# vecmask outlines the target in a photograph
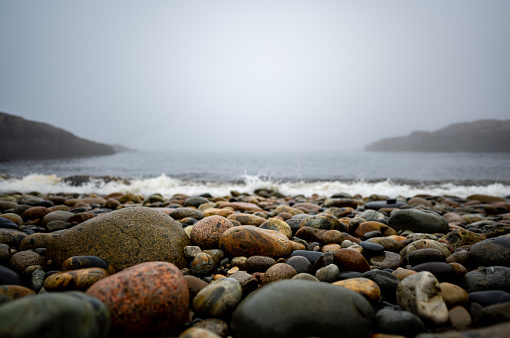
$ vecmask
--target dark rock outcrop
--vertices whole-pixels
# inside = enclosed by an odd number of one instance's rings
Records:
[[[510,152],[510,120],[480,120],[474,122],[453,124],[439,130],[432,132],[415,131],[407,136],[388,138],[383,139],[366,146],[364,150],[373,151],[404,151],[427,152]]]
[[[15,160],[32,159],[36,160],[41,159],[81,157],[89,156],[108,155],[114,154],[116,150],[111,146],[91,141],[80,138],[62,129],[54,127],[48,124],[27,120],[20,117],[0,112],[0,160]]]

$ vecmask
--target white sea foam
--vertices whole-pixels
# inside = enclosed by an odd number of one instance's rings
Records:
[[[119,180],[106,182],[101,178],[95,178],[79,186],[74,186],[66,183],[62,177],[51,175],[32,174],[19,178],[0,179],[0,192],[6,192],[17,191],[21,193],[36,191],[43,193],[71,193],[88,194],[93,193],[105,195],[115,192],[125,193],[129,192],[146,196],[156,192],[168,197],[178,193],[193,195],[209,193],[215,196],[227,196],[233,190],[241,192],[253,193],[257,188],[270,188],[283,194],[291,196],[301,194],[305,196],[316,194],[323,196],[330,196],[336,193],[343,192],[354,195],[368,196],[374,194],[383,195],[394,198],[399,196],[408,197],[419,194],[467,196],[477,193],[498,196],[510,196],[510,186],[499,183],[483,185],[458,185],[451,183],[445,183],[433,185],[419,185],[396,183],[389,180],[370,182],[359,180],[352,182],[337,181],[297,182],[282,182],[254,175],[244,175],[242,183],[200,182],[176,179],[163,174],[157,177],[126,180]]]

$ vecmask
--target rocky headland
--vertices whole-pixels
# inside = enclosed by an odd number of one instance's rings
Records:
[[[116,152],[112,146],[91,141],[80,138],[62,129],[43,123],[27,120],[17,116],[0,112],[0,161],[17,160],[34,160],[64,158],[106,155],[110,155]]]
[[[401,151],[426,152],[510,152],[510,120],[481,120],[473,122],[453,124],[439,130],[433,132],[415,131],[406,136],[387,138],[374,142],[364,148],[369,151],[386,151],[390,152]]]
[[[285,196],[269,189],[259,189],[253,194],[232,191],[228,196],[178,194],[166,197],[156,193],[146,196],[120,192],[107,195],[50,194],[9,192],[0,195],[0,337],[34,337],[43,334],[52,337],[348,337],[485,337],[508,336],[510,332],[510,211],[509,196],[472,195],[466,198],[451,196],[402,196],[394,200],[382,195],[361,196],[338,193],[332,196]]]

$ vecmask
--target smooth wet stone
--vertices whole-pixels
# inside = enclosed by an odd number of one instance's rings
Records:
[[[381,255],[374,256],[369,259],[369,263],[371,266],[375,266],[380,268],[383,269],[391,269],[393,270],[398,268],[402,263],[402,257],[398,254],[393,252],[387,251],[383,251],[385,252]]]
[[[418,334],[425,331],[425,326],[420,318],[412,313],[407,311],[385,308],[378,311],[375,316],[376,324],[375,332],[406,337],[413,337]]]
[[[379,288],[381,293],[382,299],[393,303],[396,302],[396,289],[400,282],[400,280],[390,272],[382,270],[372,270],[362,273],[360,277],[369,279],[373,281],[377,284]]]
[[[193,309],[198,313],[213,317],[219,317],[227,315],[232,312],[241,300],[242,294],[242,288],[240,283],[236,279],[227,277],[220,279],[204,288],[198,292],[193,301]]]
[[[34,265],[44,265],[45,263],[44,258],[39,254],[30,250],[25,251],[20,251],[11,256],[11,258],[9,261],[9,267],[16,272],[21,273],[29,266]]]
[[[426,271],[430,272],[441,282],[449,282],[457,280],[454,268],[450,264],[442,262],[430,262],[429,263],[425,263],[414,266],[412,270],[419,272]]]
[[[52,222],[53,221],[62,221],[66,222],[72,217],[76,214],[73,213],[68,211],[58,210],[57,210],[48,213],[43,217],[41,222],[43,227],[47,227],[48,223]]]
[[[398,210],[392,214],[388,220],[388,225],[397,231],[410,230],[414,232],[427,233],[446,233],[450,230],[447,221],[440,215],[434,212],[415,209],[401,209],[403,210]]]
[[[94,267],[103,269],[107,271],[111,274],[115,273],[114,272],[113,267],[101,258],[96,256],[75,256],[69,258],[63,262],[62,266],[62,270],[74,270],[79,269],[90,268]]]
[[[266,220],[265,218],[255,215],[251,214],[239,213],[235,213],[230,215],[227,217],[229,220],[234,220],[239,222],[243,225],[248,225],[259,226],[265,222]]]
[[[211,273],[210,272],[215,268],[215,263],[213,259],[209,254],[203,252],[199,252],[194,258],[191,264],[191,269],[190,269],[193,274],[198,274],[198,275]]]
[[[198,246],[202,249],[211,249],[219,247],[219,241],[222,234],[227,230],[233,227],[232,222],[224,217],[220,216],[210,216],[202,219],[193,225],[190,235],[191,240],[192,244]]]
[[[325,252],[320,256],[312,266],[312,272],[317,270],[330,264],[334,264],[334,253],[332,252]]]
[[[48,293],[27,297],[11,302],[0,307],[0,336],[5,337],[69,337],[84,338],[105,337],[109,334],[110,322],[110,314],[105,304],[95,298],[79,292],[67,292],[63,293]]]
[[[316,271],[315,276],[318,280],[322,282],[333,283],[337,281],[338,281],[340,271],[337,265],[333,264],[330,264],[326,266],[321,268]]]
[[[209,318],[202,320],[193,325],[194,328],[201,328],[209,330],[210,332],[214,332],[216,334],[221,337],[225,337],[228,335],[229,331],[229,325],[224,321],[217,318]]]
[[[334,261],[337,266],[341,269],[339,270],[348,271],[354,271],[363,273],[370,270],[369,264],[365,258],[362,254],[354,250],[348,249],[339,249],[334,255]]]
[[[11,257],[10,248],[7,244],[0,243],[0,265],[7,265]]]
[[[510,268],[501,266],[486,267],[488,268],[483,267],[469,272],[463,277],[461,286],[469,293],[477,291],[494,290],[500,290],[510,292]]]
[[[252,211],[262,211],[263,209],[259,207],[259,206],[253,203],[243,202],[227,202],[217,205],[221,208],[225,208],[229,207],[234,209],[234,210],[243,212]]]
[[[296,270],[291,266],[285,263],[277,263],[269,268],[264,275],[262,279],[262,285],[285,279],[290,279],[297,274]]]
[[[379,286],[373,281],[367,278],[360,277],[356,278],[353,278],[339,281],[332,283],[332,285],[341,286],[356,292],[362,295],[368,300],[372,302],[377,302],[381,296],[381,292]]]
[[[398,252],[400,251],[400,246],[398,242],[394,239],[386,237],[375,237],[377,238],[373,238],[367,239],[367,241],[365,242],[374,243],[383,246],[383,247],[385,251]]]
[[[252,257],[248,257],[244,265],[244,269],[248,271],[249,272],[264,272],[272,266],[278,263],[276,261],[274,258],[266,256],[250,256]]]
[[[184,255],[188,258],[193,258],[197,256],[200,252],[202,252],[201,248],[198,246],[186,246],[184,249]]]
[[[417,250],[430,248],[440,250],[446,258],[450,255],[450,252],[446,245],[447,244],[440,243],[434,240],[430,239],[421,239],[411,243],[406,246],[400,251],[400,255],[402,256],[404,264],[409,264],[409,257],[412,252]]]
[[[384,248],[382,245],[366,241],[362,241],[359,245],[363,248],[363,254],[370,257],[383,254],[384,252]]]
[[[322,238],[323,234],[327,232],[327,231],[323,229],[319,229],[311,227],[301,227],[296,231],[295,236],[310,243],[313,242],[322,242]]]
[[[480,310],[473,319],[474,323],[479,326],[485,326],[494,325],[503,322],[510,322],[510,301],[505,303],[501,303],[487,306]]]
[[[496,237],[475,243],[468,249],[470,260],[475,266],[503,266],[510,267],[510,238],[506,237]]]
[[[19,230],[20,230],[19,225],[10,219],[5,217],[3,216],[5,215],[1,215],[0,218],[0,228],[6,229]],[[15,213],[14,215],[16,215]]]
[[[472,320],[470,315],[468,311],[462,306],[455,306],[449,310],[449,320],[451,325],[458,330],[462,330],[467,328],[472,324]]]
[[[119,271],[131,266],[144,262],[153,261],[163,261],[170,262],[183,269],[187,264],[183,252],[184,247],[190,244],[189,238],[183,230],[181,225],[170,217],[159,211],[144,207],[130,207],[97,216],[57,235],[47,246],[47,257],[59,266],[68,258],[74,256],[97,256],[103,259],[114,267],[115,271]]]
[[[197,219],[195,220],[200,220],[205,217],[202,211],[192,208],[187,207],[183,207],[181,208],[177,208],[171,212],[169,216],[176,220],[180,220],[187,217]]]
[[[90,268],[86,268],[74,270],[58,272],[47,277],[44,282],[44,289],[50,292],[55,291],[85,291],[96,282],[110,275],[107,270],[95,267]]]
[[[229,277],[237,280],[240,284],[242,288],[243,297],[247,296],[250,293],[258,288],[258,281],[250,274],[244,271],[239,271],[235,272],[231,275]]]
[[[496,304],[510,302],[510,293],[504,291],[496,290],[489,290],[485,291],[478,291],[469,293],[469,301],[473,303],[478,303],[483,307]]]
[[[320,282],[316,277],[308,273],[298,273],[296,276],[292,277],[292,279],[307,280],[309,281]]]
[[[439,283],[439,288],[441,289],[441,293],[447,307],[450,308],[457,306],[464,306],[468,304],[469,300],[469,295],[464,289],[457,285],[451,283],[445,282]]]
[[[239,304],[233,314],[231,326],[236,336],[241,338],[262,337],[365,337],[368,333],[374,322],[373,310],[369,302],[362,296],[350,290],[324,283],[293,279],[275,282],[267,285],[254,292]]]
[[[261,229],[254,226],[236,226],[224,232],[220,239],[220,249],[231,256],[246,256],[246,257],[258,255],[263,256],[267,256],[275,258],[287,256],[291,253],[292,247],[289,239],[284,235],[276,231]]]
[[[188,315],[189,293],[187,283],[179,269],[173,264],[165,262],[146,262],[131,267],[98,281],[87,290],[87,294],[96,297],[106,304],[112,315],[112,324],[115,331],[121,334],[150,335],[167,335],[176,333],[178,329],[185,321]]]
[[[444,324],[448,319],[448,310],[441,294],[441,290],[439,287],[439,283],[435,276],[429,272],[425,271],[409,276],[402,280],[397,288],[396,295],[398,305],[405,310],[415,314],[423,320],[432,322],[437,325]]]
[[[347,226],[339,221],[337,218],[332,215],[326,214],[321,214],[319,215],[311,216],[302,220],[300,226],[301,227],[310,227],[318,229],[327,230],[337,230],[341,232],[347,232]]]
[[[447,263],[455,263],[464,264],[468,263],[469,258],[469,254],[467,250],[460,250],[451,254],[446,260]]]
[[[22,241],[28,235],[23,232],[17,230],[0,228],[0,243],[3,243],[8,245],[11,247],[19,248],[18,247]]]
[[[189,305],[191,306],[193,300],[196,295],[200,290],[209,285],[208,283],[197,277],[192,275],[184,275],[184,279],[186,280],[188,288],[189,294]]]
[[[22,213],[20,215],[25,222],[31,220],[40,219],[44,217],[49,211],[46,207],[40,206],[35,206],[26,210]]]
[[[323,233],[321,238],[323,243],[326,244],[338,244],[342,242],[344,238],[343,233],[337,230],[328,230]]]
[[[292,231],[290,227],[285,221],[275,218],[271,218],[263,222],[260,226],[260,228],[265,229],[273,230],[279,232],[283,234],[288,238],[291,239],[292,237]]]
[[[15,300],[31,295],[35,295],[34,291],[24,286],[18,285],[0,285],[0,305],[2,305]]]
[[[204,210],[203,211],[204,217],[215,216],[221,216],[226,218],[230,215],[234,213],[234,211],[230,209],[229,209],[209,208]]]
[[[336,207],[340,208],[345,207],[350,207],[355,209],[358,206],[355,200],[351,198],[329,198],[324,201],[324,207],[328,208],[331,207]]]
[[[445,262],[446,258],[443,252],[437,249],[431,248],[426,248],[424,249],[419,249],[414,251],[410,253],[408,258],[409,264],[413,266],[418,265],[423,263],[434,262]]]
[[[368,221],[360,224],[359,224],[354,232],[354,236],[361,238],[363,238],[364,235],[369,232],[375,231],[379,231],[383,236],[396,235],[397,235],[397,232],[392,228],[385,224],[375,221]]]
[[[302,256],[294,256],[290,258],[285,262],[294,268],[298,274],[301,273],[310,273],[312,270],[312,266],[309,260],[306,258]]]
[[[184,202],[183,206],[186,207],[192,207],[199,208],[200,205],[205,203],[209,203],[209,200],[203,197],[194,196],[194,197],[187,198]]]

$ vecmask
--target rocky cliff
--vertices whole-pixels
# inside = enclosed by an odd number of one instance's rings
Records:
[[[453,124],[439,130],[432,132],[415,131],[408,135],[400,137],[386,138],[373,143],[364,148],[369,151],[403,151],[426,152],[510,152],[510,120],[480,120],[474,122]]]
[[[111,146],[83,139],[76,136],[71,133],[59,128],[54,127],[48,124],[26,120],[20,117],[0,112],[0,160],[42,159],[80,157],[115,154],[115,150]]]

